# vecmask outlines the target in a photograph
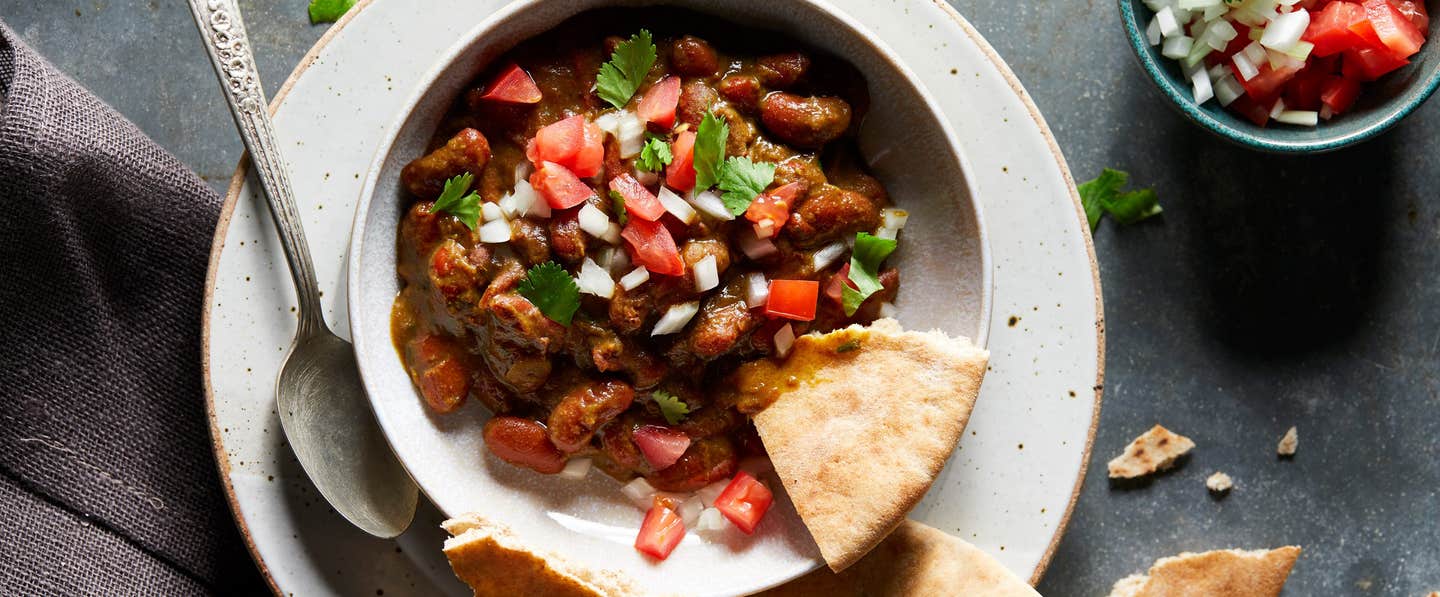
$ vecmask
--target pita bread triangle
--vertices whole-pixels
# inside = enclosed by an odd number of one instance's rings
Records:
[[[894,319],[881,319],[868,327],[854,326],[822,335],[810,334],[796,339],[790,355],[782,362],[766,359],[741,365],[734,377],[738,392],[769,393],[775,400],[752,418],[780,480],[830,568],[838,573],[857,561],[890,534],[922,498],[957,445],[974,404],[988,361],[988,353],[964,338],[952,338],[939,331],[924,333],[903,330]]]

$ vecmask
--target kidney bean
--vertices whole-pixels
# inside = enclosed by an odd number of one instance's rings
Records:
[[[766,129],[782,141],[801,147],[818,147],[841,136],[849,126],[851,118],[851,108],[845,100],[835,97],[807,97],[781,92],[768,94],[761,102],[761,117]]]
[[[550,440],[545,426],[537,421],[513,416],[496,416],[486,423],[483,430],[483,438],[490,451],[501,460],[513,465],[531,469],[544,474],[555,474],[564,469],[566,458]]]
[[[678,74],[685,76],[699,77],[713,75],[719,69],[718,57],[712,46],[707,42],[701,39],[690,35],[686,35],[675,42],[671,52],[671,67]]]
[[[791,52],[761,57],[757,60],[758,72],[761,82],[773,89],[784,89],[794,84],[809,70],[811,62],[808,56],[797,52]]]
[[[490,146],[485,136],[476,129],[466,128],[457,133],[446,144],[426,155],[407,164],[402,171],[401,179],[407,190],[416,196],[427,200],[437,198],[443,190],[445,182],[452,177],[468,172],[479,178],[491,156]]]
[[[582,384],[568,392],[552,410],[548,419],[548,430],[552,442],[561,452],[572,453],[586,447],[597,430],[628,409],[634,400],[635,392],[630,385],[618,380],[606,380],[598,382]]]

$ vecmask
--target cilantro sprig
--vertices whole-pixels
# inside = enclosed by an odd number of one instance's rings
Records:
[[[309,15],[312,25],[337,21],[356,4],[357,0],[311,0],[308,9]]]
[[[661,413],[670,425],[675,425],[683,421],[690,412],[688,405],[676,396],[663,390],[658,390],[652,393],[652,397],[660,409]]]
[[[624,197],[618,192],[614,190],[610,190],[608,195],[612,202],[612,206],[618,220],[619,225],[623,227],[628,223],[628,215],[626,210]]]
[[[851,259],[848,277],[856,288],[852,288],[847,284],[842,286],[842,305],[847,316],[853,316],[866,299],[883,288],[878,278],[878,274],[881,263],[894,251],[897,245],[897,240],[880,238],[861,231],[857,236]]]
[[[718,185],[723,192],[722,201],[732,214],[738,216],[745,212],[753,200],[773,182],[776,165],[764,162],[755,163],[747,157],[729,157],[720,169]]]
[[[531,302],[549,319],[566,326],[570,325],[574,314],[578,309],[580,300],[578,287],[575,281],[563,267],[553,261],[549,261],[531,267],[518,287],[519,294]]]
[[[652,136],[642,148],[637,162],[641,169],[645,171],[658,172],[673,161],[673,156],[670,144],[661,138]]]
[[[432,211],[449,213],[459,218],[462,223],[472,230],[476,228],[481,211],[481,198],[476,192],[468,192],[473,184],[474,176],[468,172],[454,177],[446,181],[443,191],[433,204]]]
[[[618,44],[609,61],[601,66],[597,79],[597,91],[601,98],[617,108],[623,108],[633,96],[643,82],[646,75],[657,59],[657,50],[650,32],[643,29],[626,41]]]
[[[725,156],[725,150],[729,135],[729,128],[727,122],[711,113],[707,113],[697,127],[693,150],[693,164],[696,174],[696,189],[707,189],[715,185],[720,180],[720,172]]]
[[[1153,189],[1142,189],[1122,193],[1121,190],[1128,184],[1129,175],[1125,172],[1106,167],[1096,179],[1078,185],[1077,189],[1081,198],[1082,205],[1092,232],[1097,229],[1101,218],[1107,214],[1122,224],[1129,225],[1159,214],[1163,211],[1158,202],[1158,198]]]

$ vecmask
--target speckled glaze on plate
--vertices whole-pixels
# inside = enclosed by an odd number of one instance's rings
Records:
[[[1274,123],[1264,128],[1234,114],[1213,101],[1202,106],[1195,103],[1190,83],[1184,77],[1175,61],[1161,56],[1159,47],[1149,45],[1144,31],[1153,14],[1140,0],[1118,0],[1121,23],[1140,64],[1168,102],[1192,121],[1211,133],[1239,145],[1272,153],[1305,154],[1331,151],[1368,140],[1385,132],[1418,108],[1440,87],[1440,44],[1428,41],[1417,56],[1411,58],[1412,64],[1367,85],[1358,102],[1352,110],[1329,121],[1321,121],[1318,127],[1294,126]],[[1427,7],[1431,14],[1440,14],[1440,0],[1428,0]]]
[[[921,78],[941,106],[971,158],[970,173],[985,206],[994,257],[994,318],[990,341],[992,367],[965,439],[938,483],[912,516],[977,544],[1022,575],[1038,580],[1064,527],[1084,470],[1098,410],[1103,348],[1103,323],[1092,251],[1068,172],[1042,120],[1014,77],[982,39],[946,5],[917,0],[881,5],[849,0],[835,3],[884,39]],[[293,295],[263,206],[244,177],[236,177],[215,241],[206,318],[207,383],[217,457],[238,523],[268,579],[281,594],[464,594],[440,555],[439,512],[423,507],[414,528],[395,541],[373,540],[352,529],[319,501],[286,449],[273,408],[273,378],[294,325]],[[276,97],[277,129],[287,149],[332,327],[346,330],[345,249],[361,179],[389,124],[423,72],[460,36],[500,6],[499,1],[446,0],[420,13],[399,0],[366,1],[320,42]]]

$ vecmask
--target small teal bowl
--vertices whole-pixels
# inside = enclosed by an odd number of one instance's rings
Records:
[[[1440,87],[1440,22],[1440,0],[1430,0],[1426,6],[1432,16],[1431,33],[1420,53],[1411,58],[1411,64],[1365,86],[1360,99],[1352,110],[1314,127],[1303,127],[1272,122],[1268,127],[1257,126],[1227,110],[1213,100],[1202,106],[1195,103],[1190,83],[1183,75],[1177,62],[1161,55],[1159,46],[1150,47],[1144,31],[1153,15],[1140,0],[1118,0],[1121,20],[1130,43],[1142,67],[1171,103],[1190,119],[1205,129],[1237,145],[1268,152],[1286,154],[1311,154],[1331,151],[1372,139],[1389,129],[1418,108]]]

